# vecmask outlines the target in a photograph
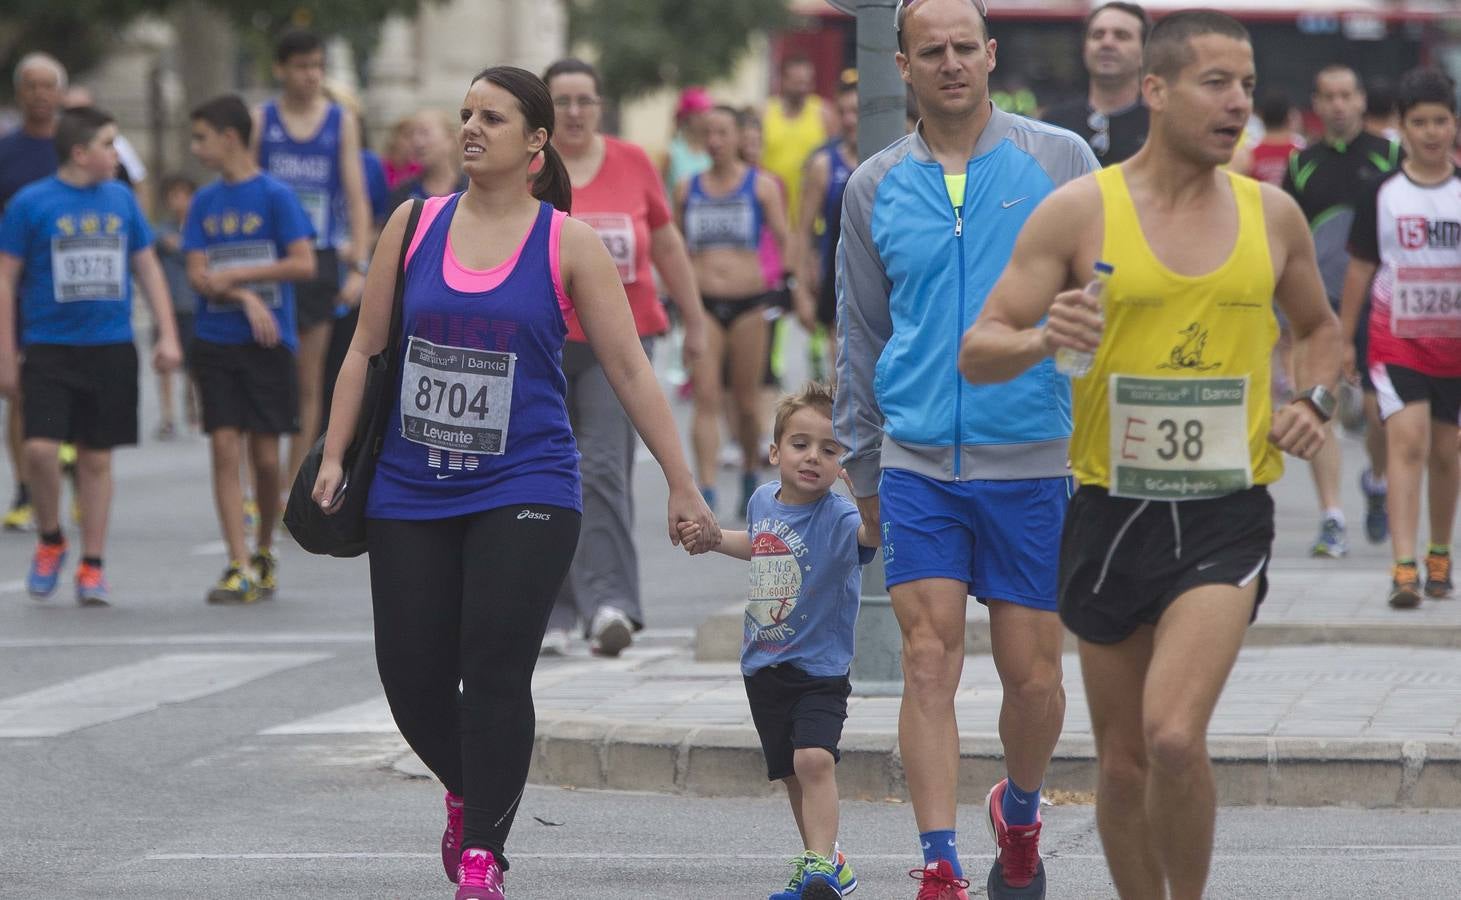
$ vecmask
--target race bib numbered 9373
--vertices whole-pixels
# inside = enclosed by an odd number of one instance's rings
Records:
[[[1248,445],[1248,378],[1158,378],[1111,375],[1109,385],[1111,496],[1169,501],[1217,498],[1252,486],[1252,463]]]
[[[59,303],[106,300],[121,301],[125,299],[124,287],[128,274],[126,254],[126,236],[122,234],[57,236],[52,239],[52,269],[55,301]]]
[[[476,455],[501,455],[506,451],[517,354],[436,345],[417,337],[410,337],[403,366],[400,398],[402,435],[410,441],[433,448]]]
[[[1449,267],[1401,267],[1397,268],[1393,295],[1391,302],[1391,333],[1398,338],[1461,338],[1461,266]]]

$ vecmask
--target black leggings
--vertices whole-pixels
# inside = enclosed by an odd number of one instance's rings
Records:
[[[412,749],[451,792],[465,798],[463,847],[490,849],[506,869],[504,846],[526,784],[534,741],[535,719],[531,681],[553,601],[573,558],[579,534],[581,514],[562,507],[524,504],[454,518],[418,521],[370,519],[367,531],[379,672],[396,724]]]

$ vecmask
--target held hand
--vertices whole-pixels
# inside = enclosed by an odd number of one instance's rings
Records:
[[[251,292],[245,291],[240,293],[240,301],[255,340],[261,346],[271,348],[278,345],[279,339],[278,327],[273,315],[258,295]]]
[[[324,458],[321,464],[311,497],[318,506],[327,514],[334,514],[344,494],[341,490],[343,475],[341,461]]]
[[[202,275],[203,285],[203,294],[210,296],[221,296],[229,292],[239,285],[239,280],[227,269],[214,269],[206,272]]]
[[[1043,345],[1050,355],[1060,348],[1093,353],[1098,350],[1104,327],[1104,323],[1098,301],[1083,290],[1069,290],[1057,295],[1050,309],[1047,320],[1041,331]]]
[[[167,373],[177,370],[182,364],[182,351],[176,336],[159,339],[154,349],[153,360],[154,370],[159,373]]]
[[[1306,401],[1295,401],[1275,410],[1268,440],[1283,451],[1304,460],[1311,460],[1329,437],[1329,429]]]
[[[348,271],[341,285],[337,298],[344,304],[352,309],[357,307],[361,300],[365,283],[365,276],[353,268]]]
[[[672,545],[679,545],[683,543],[680,532],[682,523],[697,525],[700,531],[693,542],[684,544],[686,550],[693,556],[710,551],[721,544],[721,531],[718,523],[699,490],[692,485],[688,487],[672,488],[669,499],[668,508],[669,534]]]
[[[687,549],[698,545],[703,530],[699,524],[692,522],[680,522],[678,526],[679,530],[679,543]]]
[[[686,372],[693,372],[696,363],[705,352],[707,340],[703,318],[685,326],[682,348],[682,363]]]

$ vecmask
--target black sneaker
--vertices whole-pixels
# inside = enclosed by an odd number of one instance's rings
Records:
[[[1425,563],[1426,571],[1426,579],[1424,591],[1426,596],[1433,599],[1450,599],[1453,592],[1453,586],[1451,576],[1451,558],[1449,553],[1445,554],[1432,553],[1427,555]]]

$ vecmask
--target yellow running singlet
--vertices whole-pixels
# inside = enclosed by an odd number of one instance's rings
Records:
[[[828,137],[825,126],[822,97],[815,95],[807,97],[799,114],[792,119],[786,116],[779,96],[768,103],[763,122],[763,154],[761,164],[781,179],[787,190],[787,203],[788,219],[794,224],[800,208],[799,202],[805,164],[812,154],[827,142]]]
[[[1103,203],[1105,237],[1100,259],[1115,267],[1104,296],[1105,333],[1089,374],[1073,381],[1074,432],[1071,443],[1073,471],[1080,484],[1107,487],[1113,495],[1160,500],[1206,499],[1277,481],[1282,472],[1282,453],[1267,440],[1271,424],[1270,359],[1279,330],[1273,310],[1274,276],[1258,182],[1227,172],[1238,207],[1238,236],[1230,257],[1214,271],[1193,278],[1172,272],[1156,258],[1145,238],[1120,165],[1096,173]]]

